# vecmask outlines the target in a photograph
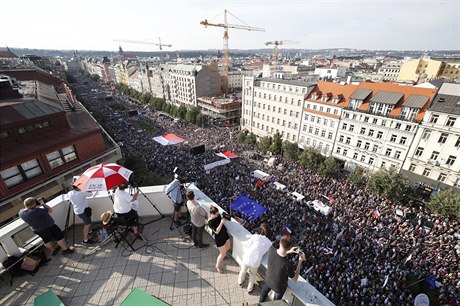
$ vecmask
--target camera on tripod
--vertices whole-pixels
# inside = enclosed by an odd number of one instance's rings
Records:
[[[224,211],[223,213],[222,211],[222,215],[221,213],[222,218],[226,219],[227,221],[231,221],[231,217],[228,213]]]
[[[143,183],[144,179],[145,178],[141,177],[134,178],[133,175],[130,178],[129,183],[130,187],[135,188],[139,187]]]

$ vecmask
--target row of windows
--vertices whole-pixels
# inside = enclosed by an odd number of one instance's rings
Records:
[[[287,127],[290,128],[297,130],[298,125],[296,124],[298,123],[291,124],[293,123],[289,122],[288,123]],[[282,123],[278,117],[276,124],[277,123],[279,125],[284,126],[282,127],[286,126],[286,120],[282,120]],[[260,125],[260,123],[262,127],[262,131],[264,128],[264,124],[258,122],[256,124],[253,120],[252,126],[253,125],[254,127],[255,123],[258,129]],[[268,128],[268,125],[267,126]]]
[[[44,173],[37,159],[33,159],[13,167],[11,167],[0,172],[0,175],[3,180],[8,188],[10,188],[33,178]],[[76,148],[72,145],[56,151],[46,154],[47,161],[52,169],[56,168],[78,158],[75,149]]]
[[[325,153],[328,153],[330,149],[330,145],[328,144],[326,144],[323,148],[323,142],[319,141],[319,142],[315,139],[306,138],[306,141],[303,135],[301,138],[301,142],[305,142],[307,146],[317,149]]]
[[[306,107],[307,109],[320,110],[318,111],[329,113],[333,113],[334,115],[338,115],[338,109],[331,110],[331,108],[330,107],[326,107],[319,105],[319,106],[316,104],[311,105],[308,103],[307,102]]]
[[[43,121],[45,122],[41,122],[33,124],[23,127],[18,128],[19,135],[20,134],[22,134],[45,128],[49,127],[50,125],[49,121]]]
[[[450,127],[454,126],[457,118],[455,117],[451,117],[449,116],[446,121],[445,124],[445,125]],[[439,117],[439,115],[435,114],[433,114],[430,118],[429,123],[433,123],[434,124],[438,123]]]
[[[318,136],[321,135],[321,137],[325,138],[326,136],[326,131],[327,133],[327,139],[332,139],[333,137],[333,132],[327,132],[327,131],[323,129],[315,128],[313,132],[313,126],[309,126],[308,128],[308,133],[313,134]],[[304,126],[303,129],[304,133],[305,132],[307,131],[307,126]]]
[[[447,174],[445,173],[440,173],[437,179],[437,181],[441,182],[445,182],[447,178]],[[430,177],[432,170],[433,169],[428,168],[424,168],[422,175],[428,177]],[[411,164],[408,171],[415,172],[417,167],[415,164]],[[456,183],[455,181],[454,186],[459,187],[460,185],[460,179],[457,178]]]
[[[258,93],[258,95],[255,91],[254,96],[255,97],[276,101],[274,102],[280,102],[289,103],[289,101],[291,105],[294,105],[295,99],[293,98],[289,99],[288,97],[284,97],[284,101],[282,96],[279,96],[277,99],[277,95],[273,95],[273,100],[271,94],[263,93],[263,96],[261,92]],[[298,99],[296,105],[299,106],[301,105],[302,101],[301,99]],[[247,94],[249,94],[248,92]]]
[[[280,90],[284,91],[288,90],[289,92],[293,92],[305,94],[306,92],[306,88],[304,87],[295,87],[293,88],[292,86],[286,87],[286,85],[284,85],[272,83],[261,82],[261,87],[264,88],[268,88]],[[250,84],[248,81],[247,83],[248,87]]]
[[[320,116],[308,115],[310,114],[305,114],[304,118],[306,121],[310,120],[311,122],[315,122],[319,124],[321,124],[321,120],[323,125],[333,127],[335,126],[335,121],[331,119],[323,118],[323,120]],[[304,127],[305,129],[305,126]]]

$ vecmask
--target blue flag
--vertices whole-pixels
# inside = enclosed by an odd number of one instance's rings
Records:
[[[425,278],[426,282],[428,283],[431,290],[435,289],[437,287],[436,282],[436,275],[434,274],[431,275]]]
[[[255,201],[244,196],[240,196],[232,202],[232,209],[239,212],[244,216],[250,220],[255,220],[263,214],[268,209],[255,202]]]

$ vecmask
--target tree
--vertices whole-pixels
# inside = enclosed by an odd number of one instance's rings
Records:
[[[91,74],[90,78],[94,81],[98,81],[100,78],[100,76],[96,74]]]
[[[264,153],[269,150],[270,146],[272,143],[272,138],[270,136],[266,136],[261,138],[258,144],[258,147],[261,152]]]
[[[292,143],[286,140],[283,144],[283,149],[282,147],[283,153],[284,155],[287,160],[294,160],[294,161],[298,160],[299,156],[299,149],[297,143]]]
[[[179,108],[178,113],[179,113],[178,117],[181,119],[185,119],[187,111],[187,108],[185,106],[181,105]]]
[[[193,115],[191,111],[187,111],[186,115],[185,116],[185,120],[189,123],[193,123],[196,117],[193,117]]]
[[[313,169],[319,169],[320,166],[323,162],[325,158],[316,150],[311,148],[306,148],[300,157],[300,163],[305,167]]]
[[[238,133],[237,138],[238,142],[242,143],[245,142],[246,137],[248,132],[246,130],[242,130]]]
[[[276,132],[273,137],[273,141],[269,149],[272,154],[275,155],[281,154],[282,150],[282,137],[280,133],[278,132]]]
[[[383,168],[378,171],[372,174],[369,179],[368,184],[369,189],[375,194],[382,196],[389,199],[396,199],[402,197],[405,193],[408,187],[408,182],[406,178],[400,174],[398,174],[394,168],[387,169]]]
[[[257,140],[256,134],[255,136],[252,132],[247,135],[246,136],[245,143],[247,143],[249,145],[254,146],[256,144]]]
[[[203,125],[203,115],[200,113],[198,113],[196,117],[196,121],[195,119],[196,124]]]
[[[366,175],[365,177],[366,172],[364,168],[360,167],[356,167],[353,173],[351,173],[348,177],[348,179],[358,186],[361,186],[365,185],[366,181]]]
[[[337,176],[338,173],[340,169],[340,167],[335,159],[332,155],[330,155],[322,162],[319,168],[319,172],[324,175],[333,177]]]
[[[456,194],[451,188],[445,190],[437,192],[431,199],[428,205],[429,208],[439,214],[445,216],[452,216],[460,220],[460,195]]]

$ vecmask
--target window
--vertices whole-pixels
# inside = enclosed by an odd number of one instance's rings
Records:
[[[353,132],[354,130],[354,125],[350,125],[349,131]]]
[[[4,170],[0,172],[0,175],[4,181],[7,187],[12,187],[17,185],[27,180],[29,180],[43,173],[38,161],[34,159],[13,167]]]
[[[340,155],[341,151],[341,147],[337,147],[336,152],[337,153],[339,153]]]
[[[315,133],[313,134],[318,135],[319,133],[319,128],[316,128],[315,131]]]
[[[401,155],[401,151],[395,151],[395,155],[394,158],[399,159]]]
[[[438,178],[437,180],[441,182],[444,182],[446,180],[447,176],[445,173],[440,173]]]
[[[311,133],[313,132],[313,127],[311,126],[309,126],[308,132]]]
[[[357,159],[358,157],[358,153],[355,152],[353,156],[353,159]]]
[[[450,155],[447,160],[446,163],[447,165],[451,166],[455,163],[456,159],[456,156]]]
[[[360,131],[361,132],[359,133],[364,135],[366,131],[366,128],[362,127]]]
[[[390,142],[395,142],[397,137],[395,134],[392,134],[390,140]]]
[[[346,140],[345,144],[346,142],[346,144],[350,144],[351,140],[351,137],[347,137]]]
[[[374,158],[369,158],[368,164],[369,163],[371,165],[375,164],[374,163]]]
[[[348,129],[347,128],[347,123],[343,123],[342,128],[344,130]],[[460,138],[459,137],[459,139],[460,139]]]
[[[459,136],[456,142],[455,147],[460,147],[460,136]]]
[[[359,147],[360,148],[362,144],[362,142],[363,141],[359,140],[357,142],[357,147]]]
[[[375,152],[379,151],[378,150],[378,146],[377,145],[373,145],[372,151]]]
[[[422,139],[424,140],[428,140],[430,138],[432,131],[427,129],[426,131],[425,129],[422,135]]]
[[[385,153],[385,156],[390,156],[392,151],[392,149],[388,148],[387,149]]]
[[[415,164],[410,164],[409,171],[414,172],[415,172],[416,166]]]
[[[374,130],[372,129],[370,129],[368,133],[368,136],[373,137],[374,133]]]
[[[407,137],[401,137],[401,138],[399,143],[404,145],[406,142],[407,141]]]
[[[446,125],[451,127],[454,126],[456,119],[457,118],[452,117],[448,117],[448,119]]]
[[[437,160],[438,156],[439,156],[439,152],[435,151],[433,151],[431,156],[430,159],[433,160]]]
[[[365,162],[366,156],[364,155],[362,155],[360,160],[362,161],[360,162]]]
[[[395,127],[396,129],[400,129],[401,127],[401,123],[396,123]]]
[[[418,147],[415,153],[415,156],[420,157],[422,154],[424,150],[424,148],[420,147]]]
[[[368,150],[370,146],[370,143],[368,142],[366,142],[364,146],[364,149]]]
[[[343,142],[344,138],[344,137],[342,134],[339,138],[339,142]]]
[[[381,168],[384,168],[386,164],[385,160],[384,162],[383,160],[381,163]]]
[[[382,139],[383,135],[383,132],[382,131],[378,131],[377,135],[377,139]]]
[[[327,131],[323,130],[321,132],[321,137],[325,137],[326,132]]]
[[[374,118],[373,120],[373,124],[377,124],[377,118]]]
[[[438,143],[442,143],[442,144],[446,143],[448,136],[448,134],[446,133],[442,133],[438,141]]]
[[[422,175],[425,176],[429,177],[431,173],[431,169],[427,168],[425,168]]]
[[[432,115],[430,119],[429,123],[437,123],[438,119],[439,119],[439,115]]]
[[[333,135],[332,131],[331,133],[330,131],[328,134],[328,139],[332,139]]]
[[[347,151],[349,150],[345,149],[343,151],[343,155],[346,156],[347,156]]]

